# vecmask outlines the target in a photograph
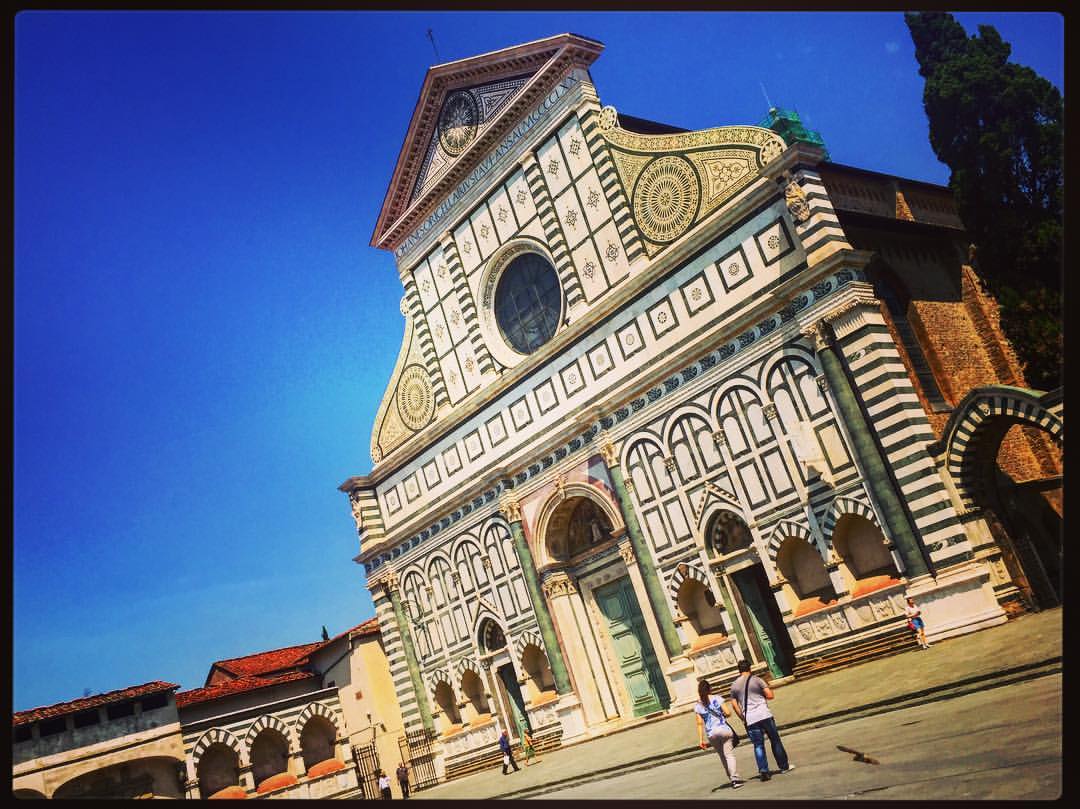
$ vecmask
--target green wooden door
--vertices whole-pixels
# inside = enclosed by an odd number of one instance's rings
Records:
[[[595,590],[595,596],[599,607],[607,622],[607,627],[622,675],[625,681],[635,717],[645,715],[665,708],[671,703],[662,674],[629,578],[623,578]]]
[[[512,664],[505,664],[499,668],[497,672],[506,690],[512,713],[512,720],[516,729],[516,735],[520,737],[522,730],[527,729],[531,730],[522,694],[514,672]]]
[[[732,574],[732,578],[738,588],[746,609],[747,616],[758,641],[771,673],[776,678],[782,677],[791,673],[791,645],[774,599],[767,586],[767,582],[759,566],[755,565]]]

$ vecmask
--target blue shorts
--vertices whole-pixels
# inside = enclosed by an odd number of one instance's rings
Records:
[[[924,623],[920,617],[915,617],[910,620],[911,624],[914,630],[920,630],[924,628]]]

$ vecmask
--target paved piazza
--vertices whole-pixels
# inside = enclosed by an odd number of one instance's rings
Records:
[[[1055,799],[1062,790],[1062,677],[1054,675],[1034,680],[1021,688],[1010,686],[810,730],[785,734],[785,744],[796,770],[762,783],[756,779],[752,747],[745,738],[736,751],[741,776],[752,778],[736,793],[727,786],[722,766],[714,752],[548,793],[544,797],[559,799],[624,798],[729,799]],[[881,761],[880,766],[854,762],[852,756],[836,749],[838,745],[854,748]]]

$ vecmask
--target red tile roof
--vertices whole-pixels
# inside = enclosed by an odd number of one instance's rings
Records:
[[[316,673],[303,671],[290,671],[278,675],[255,677],[242,677],[220,683],[216,685],[176,693],[176,705],[180,708],[262,688],[316,677]]]
[[[211,675],[216,667],[236,677],[255,677],[299,666],[306,662],[309,653],[324,643],[321,641],[304,644],[214,662],[211,667]]]
[[[53,718],[134,698],[142,697],[161,692],[179,689],[179,685],[161,681],[152,682],[65,702],[18,712],[13,715],[13,727],[45,719]]]

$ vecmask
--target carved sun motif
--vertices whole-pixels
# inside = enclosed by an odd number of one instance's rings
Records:
[[[476,101],[469,92],[459,91],[450,95],[445,102],[439,118],[439,139],[444,150],[451,156],[458,156],[471,142],[476,134],[479,117]]]
[[[637,181],[633,196],[633,209],[640,228],[650,240],[660,243],[670,242],[683,233],[692,221],[697,210],[700,197],[699,183],[693,168],[684,158],[668,155],[657,159],[648,166]]]

